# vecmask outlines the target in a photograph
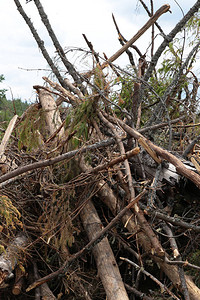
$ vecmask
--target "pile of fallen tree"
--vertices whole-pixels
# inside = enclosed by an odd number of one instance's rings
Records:
[[[198,93],[198,80],[191,70],[192,63],[198,52],[199,42],[194,45],[185,60],[181,59],[179,69],[175,70],[172,78],[162,94],[158,94],[155,82],[156,76],[156,65],[163,51],[200,8],[199,0],[167,36],[156,21],[164,13],[169,12],[169,5],[165,5],[153,14],[149,12],[147,7],[140,1],[150,15],[149,20],[129,42],[123,37],[113,16],[114,21],[122,47],[111,57],[100,58],[84,34],[84,37],[90,50],[88,55],[93,59],[94,67],[81,75],[68,60],[52,29],[40,1],[34,1],[42,20],[71,79],[62,77],[58,69],[48,54],[37,32],[18,0],[14,0],[19,12],[24,18],[57,80],[53,81],[46,77],[44,86],[34,86],[38,96],[36,103],[31,105],[20,117],[15,115],[2,135],[0,149],[1,163],[0,226],[1,244],[0,267],[0,289],[1,299],[131,299],[200,299],[199,257],[200,229],[199,190],[200,186],[199,141],[198,125],[193,117],[197,111]],[[150,26],[157,26],[163,36],[163,41],[149,63],[133,44]],[[112,63],[124,52],[128,54],[133,72],[122,69]],[[133,49],[139,54],[139,62],[136,68],[132,54]],[[190,71],[192,78],[189,86],[182,84]]]

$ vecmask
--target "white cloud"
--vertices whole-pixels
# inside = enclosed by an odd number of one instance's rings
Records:
[[[82,36],[84,32],[88,39],[93,43],[95,50],[101,54],[104,52],[109,56],[115,53],[120,47],[119,43],[117,39],[117,34],[111,16],[113,12],[122,33],[129,39],[140,29],[149,18],[143,9],[138,0],[75,0],[71,1],[61,0],[40,0],[48,16],[54,30],[63,47],[81,47],[88,48]],[[17,10],[14,1],[0,1],[1,18],[0,20],[1,42],[0,50],[1,64],[0,73],[6,77],[5,85],[0,84],[0,88],[10,86],[13,92],[14,97],[20,97],[27,100],[31,97],[34,97],[32,86],[43,83],[42,76],[45,75],[44,71],[27,71],[20,69],[45,69],[47,64],[38,48],[35,41],[30,32],[28,27]],[[55,53],[47,33],[41,21],[33,1],[25,5],[25,0],[20,1],[47,46],[50,54],[53,57]],[[181,12],[174,0],[167,1],[171,4],[173,14],[168,13],[160,17],[159,23],[167,34],[179,20],[182,16]],[[136,42],[140,49],[144,53],[148,44],[149,31]],[[185,0],[180,0],[179,3],[186,12],[196,1],[192,0],[188,4]],[[164,1],[155,1],[155,9],[167,2]],[[117,64],[123,61],[129,63],[125,55],[117,61]],[[9,92],[7,97],[11,98]]]

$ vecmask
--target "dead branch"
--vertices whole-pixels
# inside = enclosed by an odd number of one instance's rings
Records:
[[[78,73],[75,69],[73,65],[74,64],[71,64],[67,58],[63,49],[57,38],[49,21],[47,14],[46,14],[40,1],[38,0],[34,0],[36,6],[40,15],[41,19],[47,30],[60,57],[63,63],[67,69],[70,75],[71,75],[75,82],[77,82],[80,87],[84,90],[81,79]]]
[[[42,296],[42,300],[56,300],[56,298],[52,292],[47,284],[48,283],[45,283],[39,287],[35,289],[35,300],[40,300]],[[34,261],[33,265],[34,275],[34,279],[37,280],[40,278],[38,271],[37,265]]]
[[[44,45],[44,41],[40,38],[30,19],[25,12],[19,1],[20,0],[14,0],[15,3],[19,12],[20,13],[27,24],[35,40],[45,59],[51,68],[56,77],[62,86],[65,87],[65,84],[63,79],[58,69],[53,62]]]
[[[146,191],[144,190],[134,199],[123,209],[120,212],[115,218],[113,218],[111,222],[100,232],[84,247],[78,252],[76,253],[67,260],[62,267],[57,270],[57,271],[46,276],[38,280],[30,285],[26,290],[27,292],[41,285],[46,282],[51,280],[61,274],[65,273],[67,269],[72,262],[80,257],[86,252],[91,250],[95,245],[99,243],[108,231],[108,230],[112,229],[115,225],[132,206],[133,206],[145,195]]]
[[[76,150],[73,150],[58,156],[57,157],[39,161],[38,162],[23,166],[16,169],[4,175],[0,176],[0,183],[4,182],[10,179],[20,175],[36,169],[46,167],[55,164],[64,160],[70,159],[75,156],[81,154],[86,153],[84,152],[95,150],[97,149],[106,147],[115,143],[115,140],[111,138],[111,139],[101,141],[91,145],[86,146]]]
[[[18,115],[15,115],[11,120],[6,130],[0,145],[0,166],[1,174],[3,174],[7,173],[10,167],[10,162],[9,160],[4,153],[8,144],[11,134],[17,121]],[[16,164],[12,163],[13,167],[16,167]]]
[[[97,63],[100,65],[99,57],[97,53],[95,52],[92,44],[87,38],[85,34],[82,34],[88,46],[95,58]]]
[[[68,98],[72,104],[74,106],[75,106],[79,103],[79,99],[73,95],[68,91],[64,88],[58,84],[53,82],[49,79],[47,77],[43,76],[43,79],[47,82],[55,89],[62,93],[62,95]],[[65,79],[66,85],[68,85],[67,81]]]
[[[18,116],[19,115],[15,115],[11,120],[12,121],[10,121],[3,138],[0,145],[0,156],[1,160],[6,148],[10,137],[16,123]]]
[[[129,40],[126,44],[113,55],[109,58],[108,62],[112,62],[114,61],[124,52],[141,36],[142,36],[147,29],[154,24],[159,17],[163,14],[169,11],[170,7],[168,4],[166,4],[164,5],[158,9],[155,13],[147,22],[136,34],[136,35]],[[102,67],[103,69],[107,64],[107,62],[103,64]]]
[[[127,41],[123,36],[120,31],[114,16],[114,14],[112,14],[113,21],[115,25],[118,35],[118,39],[121,45],[123,46]],[[129,58],[129,60],[131,64],[131,65],[135,67],[135,64],[132,53],[131,52],[128,48],[126,51],[126,52]],[[135,49],[140,56],[142,56],[141,52],[140,51],[135,45],[131,45],[131,47]],[[108,58],[105,59],[108,60]]]
[[[150,18],[152,15],[152,14],[149,10],[145,3],[143,2],[145,1],[139,0],[142,5],[148,14]],[[162,36],[165,37],[166,36],[159,24],[156,22],[155,23],[156,27],[158,28]]]
[[[172,296],[173,299],[179,300],[179,298],[175,295],[163,284],[156,278],[153,275],[146,271],[142,268],[141,268],[135,263],[126,258],[120,257],[120,259],[127,262],[128,263],[132,265],[137,269],[141,270],[141,272],[145,274],[145,275],[149,277],[160,286],[161,290],[165,290],[170,296]]]
[[[144,133],[149,131],[150,132],[158,129],[164,127],[168,126],[170,124],[167,122],[163,122],[165,123],[161,123],[146,127],[144,127],[140,129],[138,129],[138,132],[143,134]],[[185,118],[184,117],[183,115],[182,117],[172,120],[171,119],[171,124],[177,123],[179,121]]]
[[[178,248],[175,238],[174,239],[173,234],[171,228],[166,224],[165,225],[164,223],[163,228],[167,234],[169,238],[169,243],[170,241],[171,248],[173,252],[173,257],[179,261],[181,261],[182,260]],[[182,292],[185,300],[189,300],[190,299],[187,287],[184,273],[183,269],[181,265],[178,265],[179,274],[181,285]]]
[[[15,282],[13,287],[12,290],[13,295],[17,295],[21,294],[21,291],[24,284],[24,279],[25,275],[24,272],[20,266],[17,266],[15,272]]]
[[[176,216],[172,217],[173,216],[169,216],[163,213],[157,209],[158,210],[155,210],[149,207],[150,208],[145,207],[144,205],[140,204],[143,209],[145,209],[146,213],[152,216],[153,217],[163,220],[176,226],[180,226],[181,227],[190,230],[194,230],[192,231],[200,233],[200,226],[197,226],[193,224],[188,223],[182,220]]]
[[[106,62],[101,65],[101,69],[104,69],[108,65],[114,61],[131,46],[138,38],[144,34],[144,33],[162,14],[167,12],[168,10],[169,12],[170,6],[167,4],[159,8],[155,13],[147,22],[132,38],[123,46],[113,55],[109,58],[107,62]],[[89,72],[85,74],[84,73],[84,77],[88,77],[95,71],[93,70]]]
[[[186,267],[193,268],[199,270],[200,270],[200,267],[196,265],[192,264],[187,261],[183,261],[169,260],[167,257],[166,259],[166,263],[173,265],[181,265],[182,267]]]
[[[125,284],[125,288],[126,287],[128,291],[130,291],[136,295],[137,296],[141,298],[141,299],[148,300],[153,300],[153,298],[145,295],[145,294],[140,292],[136,289],[135,288],[130,286],[127,284]]]

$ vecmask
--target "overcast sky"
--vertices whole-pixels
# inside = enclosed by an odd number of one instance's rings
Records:
[[[83,32],[92,43],[96,51],[101,55],[104,51],[108,57],[115,53],[120,47],[111,14],[114,13],[122,34],[129,39],[142,27],[149,18],[138,0],[75,0],[71,1],[67,0],[40,0],[49,18],[51,24],[63,48],[80,47],[88,49],[82,36]],[[45,71],[39,69],[47,69],[47,64],[38,48],[34,39],[27,25],[19,13],[13,0],[0,0],[0,34],[1,38],[0,51],[0,73],[5,76],[4,84],[0,84],[0,89],[4,88],[8,89],[7,98],[11,99],[11,90],[14,98],[20,98],[23,100],[34,101],[35,97],[35,93],[32,87],[38,84],[43,84],[42,76],[46,75]],[[168,13],[161,16],[158,22],[167,34],[183,16],[179,4],[185,13],[193,6],[196,1],[192,0],[188,1],[184,0],[155,1],[155,11],[164,4],[170,4],[172,14]],[[43,39],[51,57],[54,57],[55,51],[41,21],[33,1],[27,4],[25,0],[21,0],[20,2],[36,28],[42,39]],[[148,44],[149,31],[143,36],[136,43],[143,54]],[[125,54],[116,63],[128,64],[129,62]],[[77,62],[75,52],[70,58],[72,62]],[[149,6],[150,1],[146,0],[145,3]]]

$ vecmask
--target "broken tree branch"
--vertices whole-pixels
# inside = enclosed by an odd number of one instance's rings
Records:
[[[114,61],[131,46],[139,37],[143,35],[146,30],[155,23],[160,16],[168,11],[169,11],[170,7],[168,4],[165,4],[156,11],[155,13],[147,22],[132,38],[123,46],[113,55],[108,59],[108,61],[102,64],[101,67],[103,69],[109,65],[109,63],[111,63]],[[88,72],[84,74],[84,77],[88,77],[94,72],[94,68],[93,70]]]

